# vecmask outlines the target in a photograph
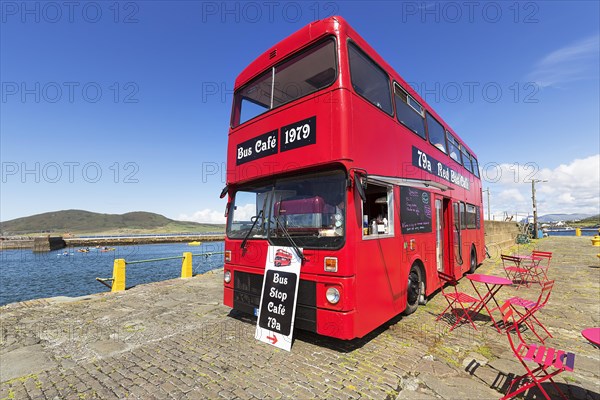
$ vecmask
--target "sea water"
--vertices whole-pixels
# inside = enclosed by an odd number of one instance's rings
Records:
[[[199,246],[190,246],[186,243],[151,244],[122,246],[114,246],[114,251],[103,252],[93,246],[88,253],[77,252],[78,248],[70,248],[44,253],[33,253],[31,249],[11,250],[0,251],[0,305],[39,298],[62,296],[74,297],[109,291],[107,287],[97,281],[96,277],[111,278],[114,260],[121,258],[128,262],[133,261],[177,256],[181,257],[184,252],[200,253],[223,252],[224,242],[206,242]],[[126,284],[128,288],[136,285],[181,277],[182,260],[178,259],[128,265],[126,271]],[[223,267],[223,254],[208,256],[193,256],[193,275]],[[68,256],[62,256],[64,251],[68,251]]]
[[[566,230],[564,231],[549,231],[547,232],[549,236],[575,236],[576,231],[574,230]],[[599,234],[598,229],[582,229],[581,231],[581,235],[584,236],[594,236]]]

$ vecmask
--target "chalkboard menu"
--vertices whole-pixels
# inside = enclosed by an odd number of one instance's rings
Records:
[[[401,186],[400,191],[400,206],[401,228],[403,234],[422,233],[432,232],[432,199],[431,194],[425,191],[410,187]]]

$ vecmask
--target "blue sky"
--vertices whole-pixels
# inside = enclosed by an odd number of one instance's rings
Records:
[[[599,4],[595,2],[462,2],[405,1],[401,2],[163,2],[159,1],[105,2],[2,2],[1,6],[0,65],[0,152],[2,167],[0,202],[0,221],[44,212],[72,208],[108,213],[121,213],[139,210],[157,212],[172,218],[221,223],[225,204],[218,196],[223,185],[226,142],[234,79],[244,67],[272,45],[312,21],[334,14],[342,16],[418,91],[474,150],[480,162],[485,188],[490,188],[492,213],[499,217],[505,212],[524,214],[531,211],[531,178],[549,181],[537,185],[539,215],[567,212],[599,213],[600,203]]]

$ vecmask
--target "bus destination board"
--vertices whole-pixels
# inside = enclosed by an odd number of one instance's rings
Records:
[[[313,116],[260,135],[237,145],[236,150],[236,165],[240,165],[255,160],[282,152],[299,148],[316,143],[316,116]]]
[[[412,165],[428,172],[445,180],[463,188],[469,190],[470,186],[470,182],[468,178],[461,174],[457,171],[443,163],[435,159],[435,158],[414,146],[412,148]]]

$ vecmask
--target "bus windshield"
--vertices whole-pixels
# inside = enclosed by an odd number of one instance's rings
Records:
[[[278,179],[266,184],[254,187],[241,188],[236,193],[230,209],[227,230],[228,237],[232,239],[267,239],[275,245],[289,246],[288,234],[299,247],[316,248],[338,248],[343,244],[345,229],[345,204],[346,178],[344,172],[337,171]]]
[[[337,75],[335,45],[335,41],[330,38],[319,44],[310,48],[271,68],[234,93],[234,107],[232,117],[232,126],[235,127],[269,110],[314,92],[332,84],[335,80]]]

